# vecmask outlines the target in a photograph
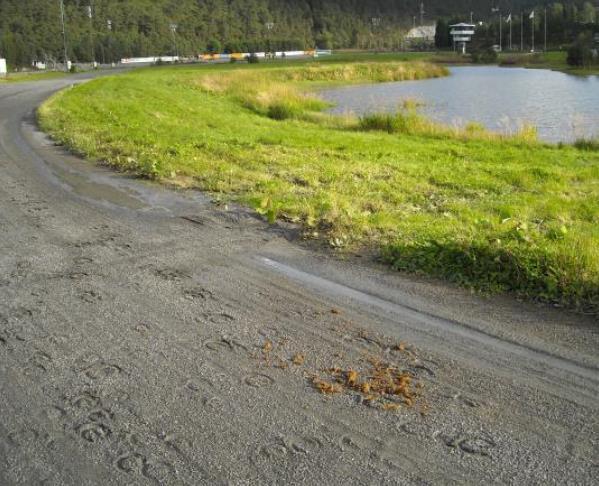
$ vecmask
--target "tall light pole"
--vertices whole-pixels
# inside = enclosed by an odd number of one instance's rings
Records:
[[[113,28],[112,20],[108,19],[106,22],[107,29],[109,33],[108,34],[108,45],[110,52],[110,64],[114,63],[114,54],[112,50],[112,26]]]
[[[546,53],[547,49],[547,9],[545,6],[544,13],[544,50]]]
[[[535,44],[535,11],[533,10],[530,15],[529,17],[531,20],[532,34],[532,47],[531,52],[534,52]]]
[[[94,1],[90,0],[90,4],[86,8],[89,20],[90,26],[90,37],[92,65],[95,69],[96,66],[95,51],[95,39],[94,35],[93,16],[93,2]]]
[[[509,24],[509,50],[512,51],[512,15],[510,11],[508,18]]]
[[[499,8],[492,8],[492,12],[494,12],[498,13],[499,19],[499,50],[501,53],[502,49],[502,18],[501,13]]]
[[[174,53],[176,57],[179,57],[177,42],[176,43],[176,38],[177,24],[175,23],[171,23],[170,26],[174,48]]]
[[[66,38],[65,19],[65,15],[64,4],[63,0],[60,0],[61,21],[62,29],[63,42],[64,54],[64,63],[65,71],[69,72],[68,71],[68,65],[67,42]]]
[[[265,25],[266,28],[268,33],[268,50],[272,52],[272,47],[271,34],[272,30],[274,27],[274,23],[272,22],[267,22]]]

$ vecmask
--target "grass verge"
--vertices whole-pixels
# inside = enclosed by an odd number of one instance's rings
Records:
[[[521,53],[517,52],[513,53],[502,53],[499,57],[499,62],[501,66],[508,66],[544,69],[550,69],[563,72],[570,74],[584,76],[595,75],[599,75],[599,68],[595,67],[588,68],[574,67],[567,64],[567,51],[548,51],[548,52],[530,53]]]
[[[61,78],[66,76],[67,74],[63,72],[47,71],[49,72],[32,72],[14,73],[10,73],[4,77],[0,77],[0,84],[5,83],[10,83],[27,82]]]
[[[528,297],[599,312],[599,152],[588,147],[552,146],[535,142],[533,133],[522,133],[513,138],[498,137],[475,125],[462,130],[439,127],[419,117],[407,106],[394,115],[375,115],[371,118],[335,117],[321,111],[326,104],[315,95],[312,87],[328,83],[414,79],[445,74],[443,67],[422,62],[353,63],[308,64],[290,67],[269,65],[159,68],[143,70],[113,78],[103,78],[55,95],[38,111],[42,127],[72,149],[128,172],[214,193],[215,198],[233,200],[249,205],[271,221],[281,218],[302,224],[308,237],[326,238],[332,246],[357,250],[361,248],[376,249],[385,261],[399,269],[439,276],[468,287],[490,291],[512,291]]]

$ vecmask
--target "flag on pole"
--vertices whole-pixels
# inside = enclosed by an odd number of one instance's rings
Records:
[[[529,16],[529,19],[534,19],[535,17],[535,11],[533,10]]]
[[[511,23],[512,21],[512,19],[511,12],[506,19],[506,22]]]

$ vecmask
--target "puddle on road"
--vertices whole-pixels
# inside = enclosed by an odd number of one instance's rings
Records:
[[[30,123],[24,123],[25,135],[35,142],[30,145],[43,147],[54,155],[50,161],[42,158],[30,149],[25,141],[18,141],[24,150],[30,151],[40,163],[40,168],[45,169],[45,175],[53,182],[69,192],[89,202],[115,208],[146,212],[159,212],[169,214],[178,214],[185,211],[191,211],[199,207],[205,208],[210,202],[209,198],[197,191],[189,191],[181,192],[160,186],[155,183],[125,175],[80,159],[65,152],[64,148],[55,145],[49,137]]]

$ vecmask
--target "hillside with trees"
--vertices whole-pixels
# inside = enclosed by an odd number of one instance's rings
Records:
[[[420,23],[420,1],[413,0],[265,0],[64,0],[68,57],[73,60],[83,62],[94,60],[106,63],[133,56],[178,54],[193,55],[209,50],[246,51],[307,48],[317,46],[323,48],[400,48],[404,33],[415,23]],[[0,55],[7,58],[10,66],[29,66],[32,61],[60,61],[64,58],[59,0],[0,0]],[[425,3],[424,23],[431,24],[440,19],[468,19],[472,10],[476,19],[492,21],[491,4],[486,0],[432,0]],[[596,17],[596,5],[582,0],[556,4],[552,9],[574,15],[577,22]],[[514,0],[510,3],[498,1],[504,12],[530,8],[536,1]]]

